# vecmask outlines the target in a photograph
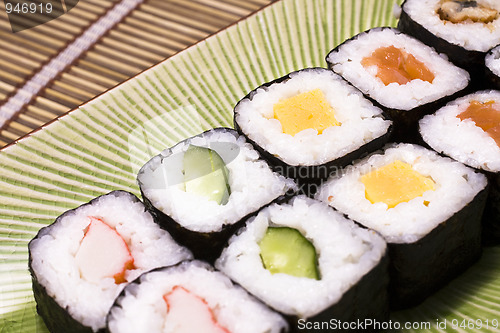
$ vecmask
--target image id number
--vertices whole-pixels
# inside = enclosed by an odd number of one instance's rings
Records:
[[[9,2],[5,2],[5,7],[7,14],[13,13],[22,14],[26,14],[30,13],[33,14],[37,13],[42,14],[47,13],[51,13],[53,8],[50,2],[45,3],[25,2],[18,2],[14,4]]]
[[[462,321],[456,320],[458,319],[454,319],[450,321],[453,329],[460,329],[458,328],[467,329],[477,329],[486,328],[484,329],[493,328],[498,328],[499,326],[499,321],[496,319],[490,320],[486,319],[486,320],[479,319],[475,320],[471,319],[463,319]]]

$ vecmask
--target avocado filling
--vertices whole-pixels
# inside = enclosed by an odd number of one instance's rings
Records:
[[[311,128],[317,130],[318,134],[322,134],[323,130],[329,127],[341,125],[335,118],[334,110],[326,99],[321,89],[316,89],[296,95],[280,101],[273,106],[274,118],[280,121],[284,133],[292,136],[306,129]]]
[[[282,273],[298,277],[303,277],[320,280],[317,264],[317,256],[316,251],[312,243],[308,240],[296,229],[287,227],[269,227],[259,244],[261,250],[260,254],[264,267],[273,274]]]
[[[184,154],[183,159],[184,189],[185,191],[203,196],[218,203],[218,204],[223,205],[227,203],[230,195],[229,176],[229,172],[223,160],[217,152],[212,149],[190,145]]]
[[[489,23],[498,18],[499,12],[492,8],[478,4],[477,1],[446,0],[443,0],[437,12],[441,20],[456,23],[463,23],[467,21],[485,23]]]
[[[360,179],[365,186],[365,197],[372,203],[383,202],[387,204],[388,208],[392,208],[403,202],[407,202],[415,198],[423,195],[425,191],[435,190],[435,182],[429,177],[424,176],[413,169],[411,165],[402,161],[396,160],[397,161],[384,166],[364,175]],[[426,205],[430,204],[427,201]]]

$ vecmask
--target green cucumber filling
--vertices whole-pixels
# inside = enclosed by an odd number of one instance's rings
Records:
[[[287,227],[269,227],[259,244],[261,250],[260,254],[264,267],[273,274],[278,273],[283,273],[297,277],[303,277],[320,280],[317,262],[317,256],[315,248],[312,243],[308,240],[296,229]]]
[[[197,194],[205,197],[216,202],[221,205],[225,205],[228,201],[230,193],[229,178],[229,172],[224,161],[216,151],[208,148],[190,145],[184,154],[183,159],[184,189],[187,192]]]

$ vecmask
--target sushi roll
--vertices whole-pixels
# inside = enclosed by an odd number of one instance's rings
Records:
[[[500,89],[500,45],[499,45],[488,52],[485,58],[485,76],[490,88],[496,89]]]
[[[496,0],[405,0],[402,6],[402,10],[398,24],[398,29],[419,39],[426,44],[435,48],[438,52],[446,54],[452,62],[461,67],[467,69],[475,80],[477,84],[481,85],[484,62],[484,57],[489,50],[500,43],[500,3]]]
[[[307,68],[292,73],[268,83],[252,91],[248,95],[238,102],[234,109],[234,124],[238,132],[245,136],[271,165],[279,172],[298,181],[303,193],[312,194],[320,182],[339,169],[368,151],[372,151],[381,147],[387,142],[392,122],[382,115],[382,111],[363,97],[361,93],[333,72],[323,68]]]
[[[433,114],[425,117],[420,121],[420,131],[424,141],[435,150],[465,164],[484,172],[490,180],[489,196],[487,202],[483,220],[484,236],[484,243],[500,243],[500,91],[494,90],[484,90],[463,97],[449,103]]]
[[[66,212],[57,218],[54,223],[41,229],[37,235],[29,244],[29,267],[32,277],[34,294],[38,312],[51,332],[98,332],[106,326],[106,316],[114,301],[126,284],[148,270],[159,267],[176,264],[181,261],[192,258],[190,251],[176,243],[167,232],[158,227],[139,199],[129,192],[116,191],[101,196],[75,209]]]
[[[374,28],[359,34],[339,45],[327,55],[326,60],[330,68],[360,90],[377,105],[381,107],[394,122],[393,136],[392,140],[398,142],[415,142],[418,137],[418,120],[424,115],[435,111],[439,106],[461,94],[468,86],[470,77],[466,71],[454,65],[442,57],[433,49],[393,28]]]
[[[108,332],[113,333],[162,332],[183,333],[201,332],[206,333],[278,333],[288,331],[288,324],[281,315],[273,311],[251,296],[242,288],[236,285],[226,276],[205,262],[196,261],[185,261],[177,265],[153,270],[144,274],[125,288],[112,307],[107,318],[107,324]]]
[[[481,253],[481,217],[486,197],[487,180],[485,176],[460,163],[441,156],[432,151],[416,145],[408,144],[392,144],[380,152],[375,153],[359,161],[341,177],[333,178],[324,184],[317,196],[318,199],[327,203],[353,220],[380,233],[388,243],[390,282],[389,288],[392,308],[404,308],[418,304],[467,268],[478,259]]]
[[[310,328],[320,322],[330,322],[329,331],[337,331],[341,323],[369,319],[376,321],[388,320],[387,269],[386,244],[382,237],[375,232],[360,227],[323,203],[305,196],[300,195],[285,203],[271,205],[261,210],[256,216],[251,218],[243,229],[230,239],[229,244],[214,264],[217,268],[273,309],[287,316],[292,328],[297,331]]]
[[[217,258],[228,239],[243,223],[244,219],[262,207],[296,190],[296,185],[293,181],[273,172],[267,164],[244,138],[231,129],[217,128],[185,140],[165,150],[146,163],[139,172],[137,178],[144,202],[161,227],[167,230],[180,243],[190,248],[196,258],[212,262]]]

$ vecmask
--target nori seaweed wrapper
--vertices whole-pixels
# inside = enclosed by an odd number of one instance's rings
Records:
[[[423,26],[412,19],[405,9],[405,3],[410,0],[405,0],[401,7],[402,9],[397,28],[401,31],[420,40],[425,44],[435,48],[437,52],[446,54],[451,62],[460,67],[466,70],[471,74],[472,84],[475,89],[484,89],[484,59],[486,52],[472,50],[468,50],[463,47],[446,40],[433,34]]]
[[[481,242],[482,227],[481,222],[482,215],[488,192],[487,188],[479,192],[474,199],[448,219],[440,224],[424,237],[414,243],[388,243],[390,263],[389,269],[390,277],[390,283],[389,288],[391,309],[403,309],[419,304],[432,294],[468,268],[479,259],[482,251]]]
[[[325,180],[334,175],[342,172],[342,168],[348,165],[353,161],[381,148],[389,141],[394,126],[391,124],[386,133],[361,146],[357,149],[337,158],[320,165],[290,165],[277,156],[266,150],[249,137],[250,134],[243,131],[236,120],[237,110],[238,105],[244,100],[252,99],[254,95],[258,93],[257,90],[263,87],[268,87],[274,84],[284,82],[290,79],[290,73],[284,76],[263,84],[250,92],[235,105],[234,124],[235,130],[246,138],[247,142],[251,143],[254,147],[275,171],[286,177],[295,179],[299,186],[299,193],[313,197],[317,190]],[[306,68],[298,71],[313,71],[318,70],[318,68]],[[387,120],[392,119],[383,113],[380,117]]]
[[[379,325],[388,322],[390,313],[389,298],[387,290],[389,282],[388,268],[389,264],[389,257],[387,251],[377,265],[365,275],[354,285],[342,295],[341,299],[337,302],[313,317],[301,319],[293,316],[287,316],[293,332],[337,332],[341,331],[354,332],[364,331],[365,332],[376,332],[380,331]],[[327,327],[318,326],[322,325]]]
[[[169,232],[172,237],[180,244],[189,248],[192,252],[195,258],[203,260],[212,263],[218,256],[227,242],[227,241],[244,223],[243,219],[233,224],[225,224],[220,231],[208,232],[202,232],[194,231],[184,227],[171,217],[164,213],[153,205],[149,199],[141,192],[144,202],[148,210],[153,216],[156,223],[163,229]]]
[[[485,66],[484,70],[485,72],[485,79],[488,84],[489,88],[500,90],[500,77],[493,73],[489,67]]]
[[[489,181],[489,191],[485,206],[482,222],[483,222],[483,245],[496,245],[500,244],[500,172],[484,172]]]
[[[382,109],[387,118],[393,120],[393,124],[392,133],[390,137],[390,141],[395,142],[419,143],[420,137],[418,129],[418,121],[424,116],[432,113],[449,102],[470,92],[472,88],[469,83],[466,87],[449,95],[445,95],[435,100],[416,107],[410,110],[403,110],[384,105],[368,94],[363,93],[365,97],[369,100],[376,106]],[[334,64],[327,60],[331,53],[340,52],[343,45],[357,41],[359,35],[367,33],[371,31],[389,29],[399,33],[403,33],[403,31],[398,31],[391,27],[377,27],[365,31],[346,40],[330,51],[326,57],[329,68],[333,70]],[[348,81],[351,85],[356,86],[355,83]]]
[[[486,81],[485,84],[487,84],[489,88],[500,90],[500,77],[494,73],[490,67],[485,64],[484,69],[484,76]],[[493,48],[486,54],[485,58],[494,56],[494,54],[499,54],[499,52],[500,46],[497,46]]]
[[[36,306],[37,312],[43,320],[46,326],[51,333],[65,333],[69,332],[82,333],[92,333],[94,332],[92,328],[84,325],[72,317],[67,310],[60,306],[47,292],[44,286],[41,285],[32,270],[30,264],[30,271],[32,278],[32,282],[34,297],[37,305]],[[103,328],[97,332],[104,332]],[[29,260],[31,263],[31,258]]]
[[[195,258],[213,263],[220,254],[230,237],[239,229],[244,225],[246,220],[258,212],[261,207],[257,208],[255,211],[248,214],[232,224],[224,224],[219,231],[203,232],[189,229],[184,226],[173,218],[156,207],[144,192],[142,183],[138,181],[144,203],[149,212],[152,214],[156,223],[163,229],[169,232],[175,241],[191,250]],[[289,191],[283,195],[275,198],[262,206],[266,206],[272,203],[279,202],[294,194],[294,190],[289,188]],[[238,134],[233,129],[225,128],[216,128],[203,133],[197,136],[202,136],[211,131],[220,131],[230,133],[237,138]],[[192,209],[197,209],[194,205]]]
[[[422,105],[411,110],[401,110],[387,107],[379,103],[374,99],[369,96],[365,96],[369,99],[376,105],[382,109],[393,121],[393,130],[390,139],[392,142],[421,143],[418,125],[419,120],[423,117],[434,112],[449,102],[464,95],[470,91],[468,87],[463,90],[457,92],[451,95],[448,95],[429,103]]]

